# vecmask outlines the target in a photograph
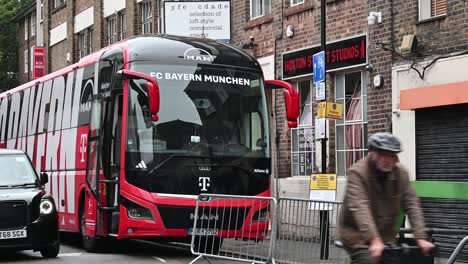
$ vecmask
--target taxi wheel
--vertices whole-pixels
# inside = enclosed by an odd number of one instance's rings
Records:
[[[88,252],[98,252],[99,250],[99,245],[98,240],[94,237],[92,237],[86,236],[85,231],[85,221],[84,206],[81,206],[80,211],[80,231],[82,240],[83,248]]]
[[[40,249],[41,256],[45,258],[54,258],[58,256],[60,249],[60,244],[61,243],[57,242],[53,245],[48,247],[41,250]]]

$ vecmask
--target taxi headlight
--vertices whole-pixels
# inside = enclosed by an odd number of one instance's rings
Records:
[[[40,213],[44,215],[47,215],[53,212],[54,208],[54,207],[53,203],[49,200],[42,200],[40,206]]]

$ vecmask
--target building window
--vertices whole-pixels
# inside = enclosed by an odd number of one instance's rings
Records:
[[[108,36],[107,34],[108,40],[108,45],[110,45],[116,42],[116,21],[115,17],[112,17],[108,19]]]
[[[34,36],[36,33],[36,13],[32,13],[30,20],[31,20],[31,36]]]
[[[44,14],[44,5],[43,0],[41,0],[40,5],[40,20],[41,24],[43,22]]]
[[[271,14],[271,0],[252,0],[250,1],[251,13],[251,19]]]
[[[29,52],[27,48],[25,51],[24,49],[24,73],[28,73],[29,65],[29,54],[28,54]]]
[[[447,11],[447,0],[419,0],[419,20],[424,20],[429,19],[435,17],[442,16],[446,15]]]
[[[87,33],[86,30],[84,30],[78,34],[78,41],[79,59],[80,59],[87,55],[87,41],[86,43],[87,37],[86,38]]]
[[[120,40],[125,39],[126,37],[127,28],[126,21],[126,14],[124,13],[119,13],[118,17],[119,17],[120,32],[119,39]]]
[[[291,147],[292,155],[291,170],[293,176],[309,176],[313,173],[314,141],[314,129],[312,120],[313,114],[312,103],[313,101],[312,84],[310,80],[303,81],[294,83],[295,90],[298,90],[300,98],[300,108],[299,127],[291,130]]]
[[[291,6],[293,6],[304,3],[305,0],[291,0]]]
[[[339,74],[335,76],[335,92],[336,102],[343,104],[344,114],[342,120],[336,120],[336,135],[335,139],[336,149],[336,171],[338,176],[346,176],[346,172],[349,167],[357,161],[367,155],[367,93],[366,72],[356,72],[347,74]]]
[[[141,3],[142,21],[142,34],[147,34],[152,33],[152,16],[153,18],[152,11],[152,4],[151,2],[147,2],[142,4]]]
[[[78,43],[79,59],[80,59],[93,52],[94,48],[93,43],[93,29],[91,28],[87,28],[78,33]]]
[[[28,18],[25,18],[24,23],[24,39],[27,40],[29,35],[29,27]]]
[[[54,0],[54,8],[57,8],[65,4],[65,0]]]

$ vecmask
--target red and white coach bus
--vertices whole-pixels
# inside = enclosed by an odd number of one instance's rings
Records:
[[[100,237],[114,236],[119,239],[153,237],[180,239],[188,236],[188,230],[192,227],[197,195],[201,193],[259,196],[270,196],[270,176],[271,168],[269,126],[265,88],[280,88],[284,90],[287,123],[291,127],[296,126],[299,111],[298,94],[290,84],[280,81],[265,81],[259,64],[253,57],[228,45],[211,40],[162,35],[136,37],[123,41],[83,58],[80,62],[0,94],[0,148],[22,149],[29,155],[38,170],[49,173],[50,179],[47,189],[55,199],[59,213],[60,229],[64,231],[81,232],[85,249],[91,251],[96,249]],[[244,228],[250,224],[246,214],[235,228]]]

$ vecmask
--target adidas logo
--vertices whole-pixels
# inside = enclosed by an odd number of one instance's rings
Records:
[[[137,168],[146,169],[147,167],[144,161],[142,161],[135,167]]]

